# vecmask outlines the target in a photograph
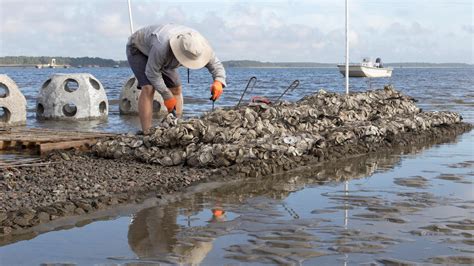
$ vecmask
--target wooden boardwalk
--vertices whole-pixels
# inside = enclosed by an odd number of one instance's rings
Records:
[[[42,155],[55,150],[62,150],[72,148],[84,148],[86,149],[97,142],[101,138],[114,136],[115,134],[108,133],[94,132],[67,131],[63,130],[54,130],[35,128],[10,128],[8,129],[0,129],[0,150],[6,150],[27,151]]]

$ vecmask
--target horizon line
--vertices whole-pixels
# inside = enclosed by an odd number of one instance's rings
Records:
[[[340,62],[327,62],[305,61],[263,61],[252,59],[231,59],[227,60],[221,60],[221,62],[238,61],[250,61],[259,63],[263,63],[284,64],[286,63],[293,64],[301,63],[306,64],[340,64]],[[11,57],[48,57],[55,58],[53,57],[62,58],[98,58],[108,60],[112,60],[118,62],[126,62],[126,59],[118,59],[106,58],[95,56],[55,56],[43,55],[39,56],[21,55],[3,55],[5,56],[0,56],[0,58]],[[439,62],[417,61],[403,61],[393,62],[385,61],[384,64],[457,64],[474,65],[474,62],[470,63],[462,62]],[[360,62],[358,61],[352,61],[355,62]]]

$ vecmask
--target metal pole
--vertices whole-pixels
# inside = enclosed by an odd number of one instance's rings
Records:
[[[349,19],[348,4],[348,0],[345,0],[345,39],[346,43],[345,52],[345,84],[346,94],[350,93],[349,92]]]
[[[348,230],[348,224],[349,218],[348,213],[349,207],[347,201],[348,203],[349,189],[349,182],[346,180],[344,183],[345,198],[345,202],[344,207],[345,205],[344,212],[344,229]],[[347,252],[345,255],[344,253],[344,266],[347,266],[348,256]]]
[[[349,221],[348,212],[348,204],[347,204],[349,192],[349,182],[347,181],[345,181],[344,185],[345,197],[346,203],[345,201],[344,216],[344,228],[347,229],[348,227],[348,219]]]
[[[134,31],[133,28],[133,22],[131,8],[131,3],[130,1],[132,0],[128,0],[128,8],[129,14],[130,30],[130,31],[132,35]]]

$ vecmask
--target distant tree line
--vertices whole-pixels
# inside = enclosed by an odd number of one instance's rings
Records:
[[[128,66],[127,61],[118,61],[110,59],[105,59],[97,57],[56,57],[42,56],[38,57],[26,56],[7,56],[3,57],[0,57],[0,65],[28,65],[49,64],[53,58],[56,60],[56,64],[61,65],[69,65],[74,67],[83,66],[89,66],[112,67],[116,65],[123,66]]]
[[[54,57],[57,65],[69,65],[73,67],[84,66],[114,67],[112,66],[128,67],[128,62],[124,60],[117,61],[115,60],[96,57],[59,57],[41,56],[37,57],[29,56],[7,56],[3,57],[0,57],[0,66],[17,65],[28,65],[49,64]],[[304,67],[312,68],[317,67],[336,67],[336,63],[325,63],[303,62],[263,62],[252,60],[231,60],[229,61],[222,61],[225,67],[257,68],[261,67],[272,68],[272,67],[279,68]],[[384,65],[398,68],[401,67],[460,67],[464,68],[474,67],[472,64],[458,63],[434,63],[412,62],[402,62],[398,63],[387,63]]]
[[[281,68],[290,67],[310,67],[308,68],[315,67],[334,67],[337,65],[333,63],[324,63],[302,62],[263,62],[251,60],[231,60],[229,61],[225,61],[223,62],[224,66],[229,67],[243,67],[241,68],[250,67],[276,67],[274,68],[283,67]]]
[[[223,64],[227,67],[240,67],[244,68],[257,67],[280,67],[284,68],[299,67],[306,67],[310,68],[321,67],[336,67],[337,63],[324,63],[302,62],[264,62],[249,60],[233,60],[229,61],[224,61]],[[402,62],[398,63],[387,63],[384,65],[398,68],[401,67],[437,67],[441,68],[446,67],[456,67],[465,68],[474,67],[474,65],[470,64],[462,63],[434,63],[412,62]]]

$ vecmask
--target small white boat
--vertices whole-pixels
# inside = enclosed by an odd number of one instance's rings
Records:
[[[380,58],[377,58],[375,63],[369,58],[364,58],[361,64],[349,64],[349,77],[361,77],[374,78],[387,77],[391,77],[393,68],[388,68],[384,67]],[[345,65],[341,64],[338,67],[341,74],[345,77]]]

